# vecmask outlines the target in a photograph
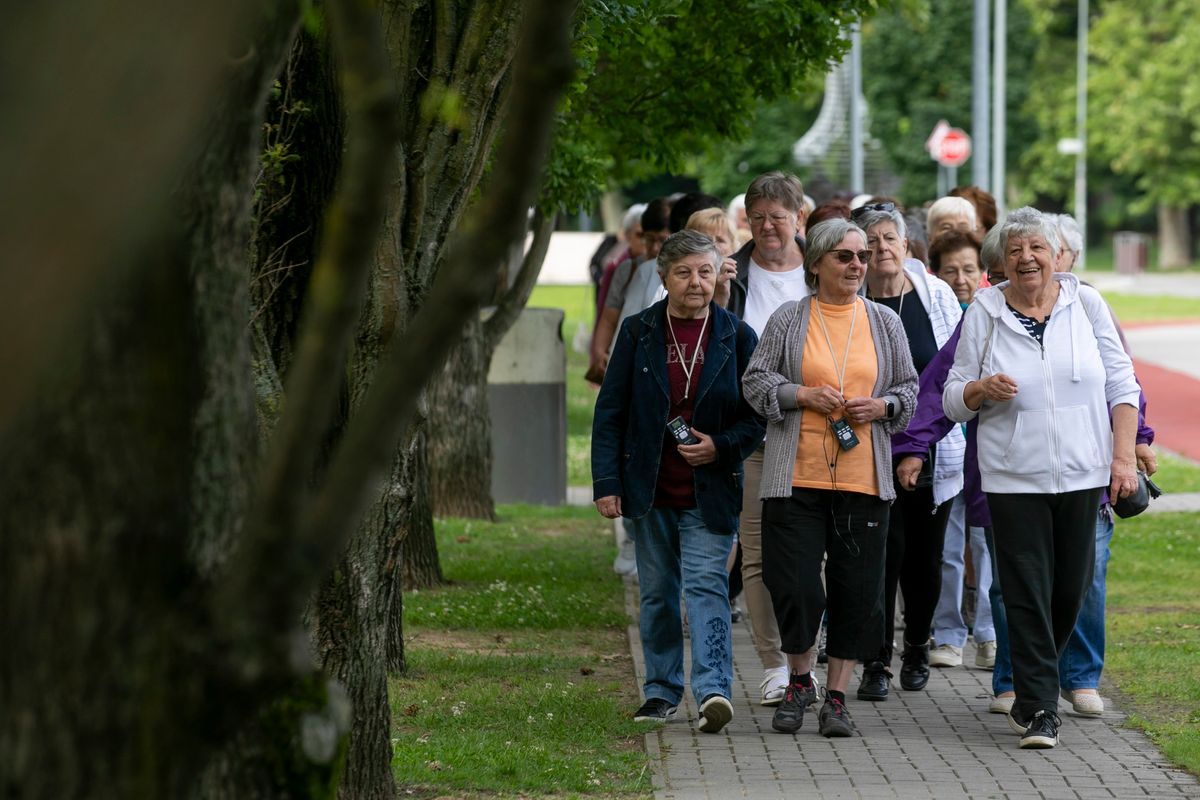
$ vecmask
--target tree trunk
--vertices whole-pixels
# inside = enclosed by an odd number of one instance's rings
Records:
[[[495,514],[491,488],[493,462],[490,409],[488,398],[488,375],[492,357],[500,341],[516,320],[527,302],[543,263],[556,222],[556,215],[537,212],[532,222],[534,236],[528,252],[513,260],[517,267],[502,275],[498,285],[501,289],[497,304],[485,317],[470,321],[442,372],[429,386],[430,491],[434,515],[457,516],[494,520]]]
[[[1158,262],[1159,267],[1165,269],[1186,268],[1191,262],[1192,240],[1189,222],[1189,209],[1185,206],[1169,206],[1160,203],[1157,208],[1159,241]]]
[[[430,410],[428,447],[430,496],[434,516],[455,516],[495,521],[494,505],[491,491],[492,451],[487,379],[494,345],[484,337],[482,321],[477,317],[471,320],[440,373],[427,389]]]
[[[427,451],[429,435],[423,428],[414,435],[409,445],[410,472],[412,504],[406,516],[403,528],[398,538],[403,554],[400,564],[402,571],[401,585],[406,589],[427,589],[445,584],[445,580],[440,564],[430,502],[429,471]]]
[[[0,794],[25,798],[187,796],[218,749],[278,692],[278,685],[250,688],[231,673],[247,666],[218,644],[205,592],[236,538],[258,449],[246,327],[248,214],[265,93],[294,32],[296,12],[285,7],[244,32],[252,54],[227,71],[221,96],[200,100],[207,110],[194,157],[182,172],[151,246],[142,247],[128,273],[107,262],[110,285],[89,299],[89,310],[65,354],[55,355],[56,370],[35,389],[36,398],[5,438],[0,473],[0,576],[5,652],[0,699]],[[113,230],[113,241],[143,236]],[[289,748],[286,736],[273,745]]]

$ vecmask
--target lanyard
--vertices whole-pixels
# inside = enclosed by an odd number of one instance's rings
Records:
[[[666,315],[669,329],[677,354],[680,359],[679,363],[684,372],[686,381],[684,394],[682,400],[688,399],[694,370],[703,339],[707,323],[707,313],[703,320],[699,335],[696,342],[690,364],[684,363],[681,349],[673,329],[669,310]]]
[[[844,352],[842,360],[839,364],[830,339],[819,300],[814,296],[813,302],[818,312],[818,318],[830,355],[833,360],[839,383],[838,390],[844,397],[844,378],[848,363],[848,358],[857,316],[858,304],[857,297],[855,300]]]

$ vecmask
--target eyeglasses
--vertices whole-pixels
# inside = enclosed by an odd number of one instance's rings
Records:
[[[847,249],[836,249],[828,251],[830,255],[833,255],[841,264],[846,265],[850,264],[856,257],[861,264],[868,265],[872,255],[870,250],[860,250],[856,251]]]
[[[877,203],[866,204],[855,209],[851,213],[851,220],[856,222],[870,213],[877,212],[892,212],[897,208],[894,202],[881,202]]]
[[[776,212],[771,214],[756,213],[748,215],[748,219],[752,226],[756,227],[760,227],[769,219],[774,225],[779,226],[786,224],[792,215],[787,213]]]

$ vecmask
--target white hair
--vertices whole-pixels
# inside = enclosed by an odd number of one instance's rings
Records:
[[[641,223],[641,218],[647,207],[646,203],[638,203],[631,206],[626,212],[622,220],[622,231],[627,233]]]
[[[972,228],[977,227],[977,218],[974,205],[964,198],[955,196],[948,196],[937,199],[928,209],[926,219],[926,228],[932,232],[935,219],[948,216],[955,217],[964,217],[968,219]]]

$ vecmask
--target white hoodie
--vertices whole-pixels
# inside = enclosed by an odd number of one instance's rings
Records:
[[[1053,273],[1061,288],[1040,345],[1007,308],[1003,292],[1007,283],[979,291],[966,313],[954,363],[943,392],[943,408],[948,418],[964,422],[979,414],[978,455],[983,491],[994,493],[1060,493],[1109,485],[1112,454],[1111,408],[1123,403],[1137,407],[1140,390],[1105,303],[1099,294],[1070,273]],[[1003,404],[985,400],[978,413],[966,407],[963,397],[968,382],[1002,371],[1016,381],[1018,388],[1016,398]]]

